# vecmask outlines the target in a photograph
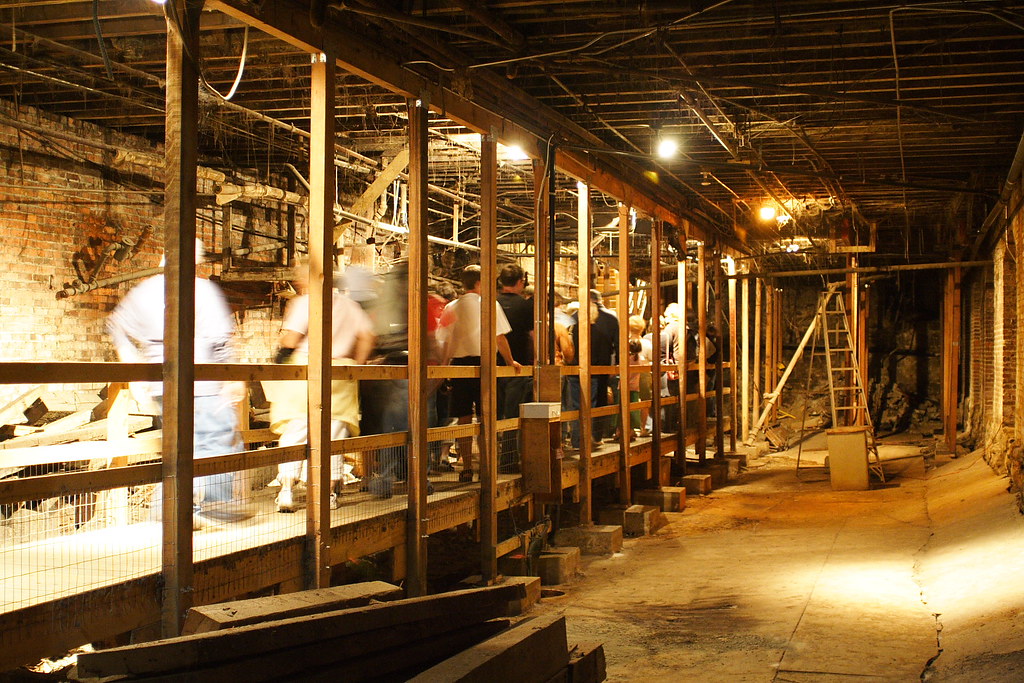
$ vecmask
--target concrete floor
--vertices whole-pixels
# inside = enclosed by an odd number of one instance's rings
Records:
[[[976,454],[942,463],[920,457],[922,441],[884,445],[880,455],[885,462],[888,484],[860,492],[833,492],[823,470],[795,468],[795,449],[756,460],[737,482],[706,497],[691,497],[685,512],[668,514],[670,524],[655,535],[626,541],[623,552],[607,558],[588,558],[583,579],[566,587],[564,596],[542,600],[540,611],[567,615],[570,641],[603,642],[611,681],[1024,681],[1024,519],[1017,513],[1004,479],[997,477]],[[802,465],[822,461],[824,443],[806,442]]]

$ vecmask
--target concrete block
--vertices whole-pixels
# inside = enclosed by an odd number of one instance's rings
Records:
[[[580,563],[580,547],[551,547],[540,554],[537,564],[538,573],[543,585],[559,585],[569,583],[579,571]]]
[[[583,554],[594,555],[604,555],[613,554],[621,550],[623,535],[621,526],[603,525],[595,525],[587,527],[572,527],[559,530],[555,536],[555,541],[558,545],[579,547]]]
[[[727,456],[725,461],[727,464],[727,481],[735,481],[739,476],[741,469],[741,460],[737,457]]]
[[[712,477],[708,474],[691,474],[683,477],[681,483],[687,494],[692,495],[707,495],[711,493],[712,489]]]
[[[576,644],[570,649],[569,676],[570,683],[599,683],[606,679],[606,663],[602,643],[581,643]]]
[[[510,577],[529,576],[529,565],[528,558],[524,553],[516,552],[498,558],[498,569],[499,573],[505,576]]]
[[[634,504],[655,506],[664,512],[677,512],[685,509],[686,489],[682,487],[663,486],[657,489],[641,489],[633,491]]]
[[[541,589],[542,581],[540,577],[532,576],[516,576],[512,577],[505,577],[501,585],[520,584],[526,588],[526,596],[520,599],[510,601],[508,604],[508,611],[507,616],[511,617],[521,615],[529,611],[541,598]]]
[[[623,533],[629,536],[636,536],[649,535],[662,526],[661,522],[664,518],[659,508],[655,506],[639,505],[633,505],[626,510],[624,516]]]
[[[623,526],[624,514],[629,506],[624,504],[616,504],[603,507],[598,510],[598,524],[609,526]]]

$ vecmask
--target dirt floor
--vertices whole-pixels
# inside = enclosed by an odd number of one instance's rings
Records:
[[[933,440],[888,439],[880,450],[888,481],[867,491],[833,492],[825,469],[796,469],[796,449],[754,460],[736,482],[705,497],[690,497],[685,512],[668,514],[669,524],[652,536],[626,540],[623,551],[611,557],[585,558],[583,578],[565,588],[565,596],[543,599],[540,612],[566,614],[570,641],[603,642],[610,681],[1024,681],[1024,582],[1024,522],[1006,491],[1006,480],[995,475],[977,454],[954,459],[932,457],[926,448]],[[826,451],[823,435],[805,441],[801,465],[822,464]]]

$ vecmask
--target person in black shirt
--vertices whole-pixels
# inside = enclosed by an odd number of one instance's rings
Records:
[[[533,305],[521,295],[526,283],[526,273],[517,263],[507,263],[501,269],[498,279],[499,292],[497,299],[512,329],[506,336],[513,359],[523,366],[532,365],[534,358],[534,322]],[[505,419],[519,417],[520,404],[532,400],[532,376],[502,377],[497,380],[498,418]],[[507,432],[500,436],[501,447],[499,451],[499,472],[513,472],[519,456],[515,433]],[[497,360],[499,366],[506,365],[500,355]]]
[[[615,315],[603,306],[601,293],[596,290],[590,290],[591,321],[590,358],[590,365],[613,365],[617,362],[619,322]],[[608,405],[609,375],[593,374],[591,378],[591,406],[596,407]],[[569,399],[568,410],[574,410],[579,408],[580,389],[578,376],[568,376]],[[599,444],[608,429],[609,420],[598,418],[592,424],[592,440],[595,446]],[[578,313],[573,318],[572,337],[573,347],[579,349]],[[570,439],[572,447],[579,448],[578,423],[573,423],[570,429]],[[569,364],[578,364],[578,360],[574,359]]]

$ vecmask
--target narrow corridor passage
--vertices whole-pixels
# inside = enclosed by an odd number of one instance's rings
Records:
[[[668,515],[670,523],[655,536],[628,541],[622,554],[589,562],[582,580],[568,588],[566,596],[543,601],[546,609],[568,615],[571,640],[604,642],[610,680],[678,681],[1019,680],[1022,640],[1014,618],[1024,606],[1024,593],[1013,578],[1024,563],[1024,524],[1005,485],[976,454],[955,460],[925,461],[917,444],[883,446],[882,458],[901,458],[886,463],[889,484],[867,492],[833,492],[823,470],[797,470],[788,453],[755,460],[739,482],[704,498],[692,497],[685,512]]]

